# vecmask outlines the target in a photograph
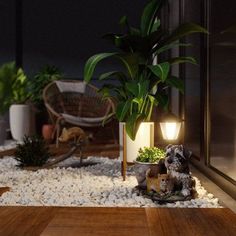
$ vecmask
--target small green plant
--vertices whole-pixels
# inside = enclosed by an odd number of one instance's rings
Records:
[[[41,166],[46,163],[50,156],[49,149],[45,142],[43,138],[36,136],[25,136],[23,140],[23,144],[18,144],[16,148],[15,155],[15,159],[20,163],[19,165],[20,167],[33,166]]]
[[[43,109],[44,108],[43,93],[43,89],[51,82],[55,80],[58,80],[62,78],[62,74],[58,68],[54,66],[47,65],[41,69],[33,78],[31,78],[30,82],[31,100],[39,109]]]
[[[26,88],[27,90],[27,79],[22,69],[16,67],[15,62],[10,62],[4,64],[0,66],[0,114],[4,114],[9,108],[12,103],[24,103],[27,99],[29,95],[28,94]]]
[[[137,159],[136,157],[136,161],[143,162],[154,163],[158,163],[159,160],[165,157],[165,151],[159,148],[155,147],[144,147],[143,149],[141,148],[139,149],[139,153]]]

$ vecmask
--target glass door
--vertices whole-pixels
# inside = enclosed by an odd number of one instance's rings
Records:
[[[210,115],[211,130],[210,147],[210,157],[209,162],[210,166],[216,169],[233,180],[236,181],[236,14],[235,16],[236,8],[236,0],[225,0],[223,6],[221,0],[215,0],[211,1],[209,26],[210,34],[209,38],[210,54]]]

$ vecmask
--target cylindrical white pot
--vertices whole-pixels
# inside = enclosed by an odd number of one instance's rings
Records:
[[[120,158],[123,162],[124,151],[125,152],[127,161],[129,163],[133,162],[137,157],[139,149],[145,147],[153,147],[154,145],[154,123],[152,122],[143,122],[141,123],[135,139],[134,141],[130,139],[125,130],[125,123],[121,122],[119,124],[119,142],[121,147],[120,152]],[[125,139],[126,143],[124,145],[124,141]]]
[[[31,125],[30,118],[31,120],[30,111],[30,107],[29,105],[21,104],[15,104],[10,106],[10,127],[12,135],[13,138],[18,141],[22,141],[24,136],[25,135],[29,135],[30,133],[30,123]]]

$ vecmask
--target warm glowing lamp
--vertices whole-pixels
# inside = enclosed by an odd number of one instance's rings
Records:
[[[160,123],[161,130],[162,134],[164,140],[169,140],[169,141],[173,140],[177,140],[180,132],[181,124],[181,120],[177,118],[174,114],[170,113],[166,115],[165,115]]]

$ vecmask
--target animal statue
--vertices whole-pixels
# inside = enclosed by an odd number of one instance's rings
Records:
[[[147,188],[146,177],[146,172],[149,168],[150,170],[150,176],[157,176],[158,174],[162,174],[167,173],[166,167],[165,166],[165,162],[164,158],[157,163],[159,164],[151,165],[151,168],[150,165],[135,165],[134,168],[136,176],[138,182],[138,186],[143,189],[145,189]]]
[[[86,139],[86,135],[85,133],[81,128],[77,127],[73,127],[68,129],[64,128],[63,129],[61,135],[59,138],[59,141],[62,142],[67,142],[71,140],[73,140],[74,143],[80,143],[85,141]]]
[[[190,196],[193,192],[193,188],[195,187],[195,182],[191,175],[190,176],[189,165],[189,161],[191,154],[191,152],[187,150],[182,146],[184,145],[171,145],[171,144],[166,147],[166,152],[165,165],[167,169],[167,172],[171,179],[173,179],[174,183],[174,191],[180,191],[181,193],[184,197]]]
[[[172,180],[168,174],[158,174],[158,176],[150,176],[150,170],[151,169],[147,170],[146,174],[147,188],[147,192],[149,192],[152,190],[162,195],[165,194],[171,193],[173,190],[174,185]]]

